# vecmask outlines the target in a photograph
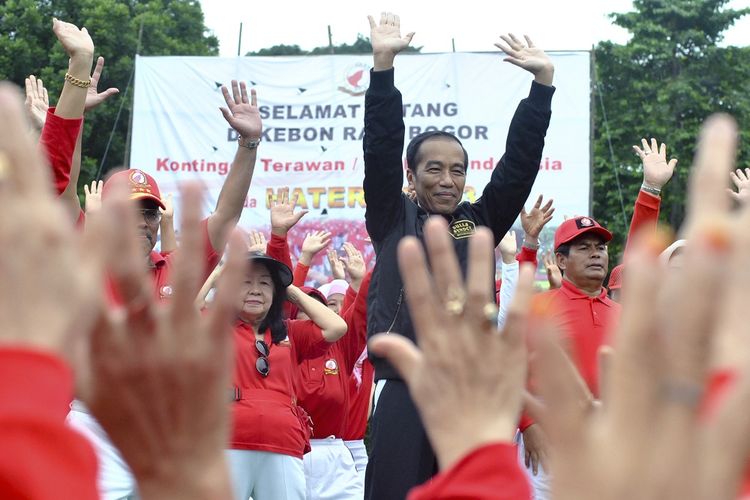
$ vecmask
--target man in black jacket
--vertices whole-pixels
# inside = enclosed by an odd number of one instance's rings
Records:
[[[457,137],[444,132],[428,132],[415,137],[407,148],[407,178],[409,187],[416,195],[414,202],[402,192],[403,176],[402,158],[405,134],[401,93],[394,86],[393,62],[397,54],[409,45],[414,33],[401,37],[399,16],[383,13],[379,25],[370,17],[374,65],[365,102],[365,133],[364,137],[366,224],[377,255],[368,301],[368,335],[383,332],[392,332],[415,339],[397,263],[397,246],[402,236],[415,235],[421,238],[424,222],[432,215],[444,216],[448,222],[462,270],[466,271],[468,239],[478,225],[488,226],[494,233],[496,246],[517,217],[530,192],[538,171],[550,116],[554,67],[547,55],[526,37],[526,45],[511,35],[501,37],[505,43],[495,44],[509,56],[504,60],[530,71],[535,78],[528,98],[521,101],[510,125],[505,151],[481,196],[475,203],[462,202],[469,157]],[[403,500],[410,488],[427,480],[436,473],[435,457],[407,389],[394,369],[382,359],[373,359],[377,384],[375,409],[371,422],[372,448],[366,475],[366,500]],[[442,290],[445,306],[461,315],[465,298],[449,290]],[[487,278],[489,286],[494,286],[494,272]]]

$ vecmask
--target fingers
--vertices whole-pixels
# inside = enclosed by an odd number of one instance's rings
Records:
[[[221,342],[230,343],[231,333],[231,324],[235,315],[240,287],[245,275],[245,267],[247,262],[245,245],[242,235],[239,231],[233,231],[229,239],[227,255],[222,274],[218,282],[215,297],[209,319],[209,329],[211,336]]]
[[[408,386],[412,383],[415,374],[420,370],[423,363],[423,356],[421,352],[412,341],[401,335],[377,334],[371,338],[368,344],[368,351],[378,356],[386,358],[397,370]]]
[[[401,240],[398,247],[398,262],[404,285],[404,292],[409,299],[407,303],[415,329],[417,339],[420,345],[426,346],[434,329],[439,314],[438,309],[442,304],[438,303],[440,299],[434,291],[436,288],[428,272],[426,258],[421,244],[415,237],[406,237]],[[433,269],[438,269],[436,264]]]
[[[91,79],[91,87],[96,89],[99,79],[101,75],[104,64],[104,59],[101,55],[97,59],[96,65],[94,71],[91,76],[90,81]]]
[[[645,157],[645,153],[642,149],[635,145],[632,146],[632,147],[635,152],[639,157],[641,159],[643,159]]]
[[[240,84],[241,102],[244,103],[249,103],[246,84],[243,80]]]
[[[194,311],[194,300],[203,282],[202,276],[204,269],[195,262],[200,262],[203,252],[202,215],[201,210],[203,193],[200,185],[192,182],[184,184],[181,190],[182,205],[181,212],[181,231],[180,246],[175,256],[175,263],[173,271],[174,294],[172,298],[172,313],[177,318],[184,317],[190,321],[192,320]]]
[[[233,107],[234,103],[229,93],[229,91],[226,86],[222,86],[221,89],[225,102],[228,108],[230,109]]]
[[[431,217],[424,226],[424,237],[436,287],[443,300],[447,301],[453,299],[449,295],[463,290],[463,281],[461,271],[455,253],[452,241],[447,229],[447,224],[445,220],[439,217]]]
[[[651,143],[650,147],[652,152],[658,154],[659,152],[659,147],[657,142],[655,138],[651,138]]]
[[[516,290],[507,312],[506,321],[502,331],[502,336],[510,346],[523,347],[525,334],[527,326],[529,311],[534,290],[534,265],[527,263],[523,263],[520,268]]]
[[[535,210],[536,209],[539,209],[543,200],[543,195],[540,194],[537,199],[534,205]]]
[[[371,15],[369,15],[367,16],[370,27],[371,30],[376,28],[376,23],[374,19]]]
[[[257,94],[256,89],[252,88],[250,92],[250,103],[253,107],[257,107]]]
[[[239,88],[239,84],[238,84],[237,80],[232,80],[231,83],[233,100],[233,104],[239,104],[243,102],[242,99]]]
[[[524,37],[526,41],[528,47],[531,48],[535,47],[534,43],[533,42],[528,35],[524,35]]]
[[[641,141],[644,153],[647,154],[651,154],[651,148],[647,140],[648,139],[642,138]]]
[[[381,12],[380,21],[379,25],[380,24],[381,26],[387,24],[387,13],[385,12]]]
[[[493,248],[494,239],[492,234],[486,227],[480,227],[470,239],[468,253],[469,266],[467,272],[466,286],[467,292],[467,311],[470,317],[483,317],[483,309],[486,305],[495,303],[493,281],[487,278],[493,275],[495,262]],[[484,321],[486,328],[496,331],[496,324]]]

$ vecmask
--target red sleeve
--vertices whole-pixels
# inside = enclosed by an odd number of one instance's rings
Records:
[[[52,169],[54,186],[59,196],[69,184],[73,156],[78,136],[81,131],[83,118],[73,119],[62,118],[54,114],[55,108],[50,107],[47,112],[47,117],[40,136],[40,145],[49,162]]]
[[[516,445],[505,443],[499,443],[481,447],[471,452],[448,470],[442,472],[427,483],[411,490],[407,500],[460,500],[464,499],[483,500],[525,500],[531,498],[531,490],[525,475],[519,466]]]
[[[267,249],[266,251],[267,255],[286,264],[291,269],[293,269],[287,239],[274,234],[272,234],[270,240],[267,244]]]
[[[205,281],[209,276],[221,259],[221,255],[213,248],[208,231],[208,219],[204,219],[203,226],[205,261],[206,265],[204,272],[203,280]],[[173,251],[163,256],[170,257],[173,253]]]
[[[624,255],[627,253],[634,236],[640,229],[649,227],[653,230],[656,230],[659,215],[661,198],[641,190],[640,190],[637,198],[635,204],[625,248]]]
[[[537,250],[532,250],[526,247],[522,246],[520,252],[517,254],[516,259],[520,264],[527,263],[533,263],[535,270],[538,266],[537,255]]]
[[[294,269],[294,273],[293,284],[298,287],[301,287],[305,285],[308,273],[310,268],[306,265],[298,261]]]
[[[351,374],[355,364],[365,347],[367,342],[367,302],[370,282],[372,273],[368,272],[363,280],[358,293],[355,294],[350,286],[344,300],[342,317],[346,322],[348,326],[347,334],[339,341],[345,356],[347,373]]]
[[[3,449],[0,455],[0,498],[46,499],[59,498],[62,491],[68,498],[98,499],[96,484],[97,463],[94,453],[86,439],[65,425],[65,419],[73,393],[73,380],[71,371],[63,362],[54,356],[24,349],[2,348],[0,352],[0,441]]]
[[[524,412],[523,411],[520,417],[518,427],[521,432],[523,432],[528,428],[536,422],[529,416]]]
[[[323,336],[322,331],[312,320],[287,320],[286,323],[288,336],[291,342],[293,353],[298,363],[309,359],[313,359],[324,355],[329,349],[331,344],[327,342]]]

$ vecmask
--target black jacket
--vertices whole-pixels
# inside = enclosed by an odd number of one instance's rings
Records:
[[[394,70],[371,72],[371,82],[365,98],[365,133],[363,142],[365,167],[364,190],[366,205],[366,225],[377,256],[369,290],[368,303],[368,336],[384,332],[398,333],[414,340],[415,336],[397,263],[397,246],[402,236],[411,235],[423,238],[423,225],[430,215],[403,194],[403,156],[405,132],[401,94],[394,85]],[[447,222],[455,224],[458,236],[468,236],[473,226],[487,226],[493,231],[496,246],[513,224],[529,195],[539,169],[545,137],[551,115],[550,104],[554,89],[534,82],[528,98],[521,101],[513,117],[508,134],[505,153],[496,166],[481,196],[475,203],[461,202]],[[372,356],[376,380],[400,378],[394,368],[382,359]],[[468,237],[459,237],[454,240],[457,255],[464,275],[467,267]],[[494,289],[494,274],[488,277]]]

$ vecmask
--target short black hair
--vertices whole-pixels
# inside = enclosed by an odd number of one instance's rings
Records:
[[[257,264],[264,266],[269,271],[272,281],[274,289],[273,299],[270,307],[264,318],[260,324],[258,333],[265,332],[266,329],[270,329],[272,342],[274,344],[278,344],[282,341],[287,338],[287,329],[284,320],[284,305],[287,299],[287,289],[283,284],[278,272],[275,272],[263,263],[259,261]]]
[[[423,132],[413,138],[408,144],[406,152],[406,159],[408,168],[415,174],[419,160],[419,151],[423,142],[430,139],[437,138],[446,138],[451,139],[458,143],[464,154],[464,163],[465,169],[468,169],[469,162],[468,158],[468,154],[462,143],[455,135],[444,131],[437,130],[431,131]]]
[[[555,251],[555,253],[559,253],[565,256],[569,256],[570,250],[570,243],[560,244]]]

